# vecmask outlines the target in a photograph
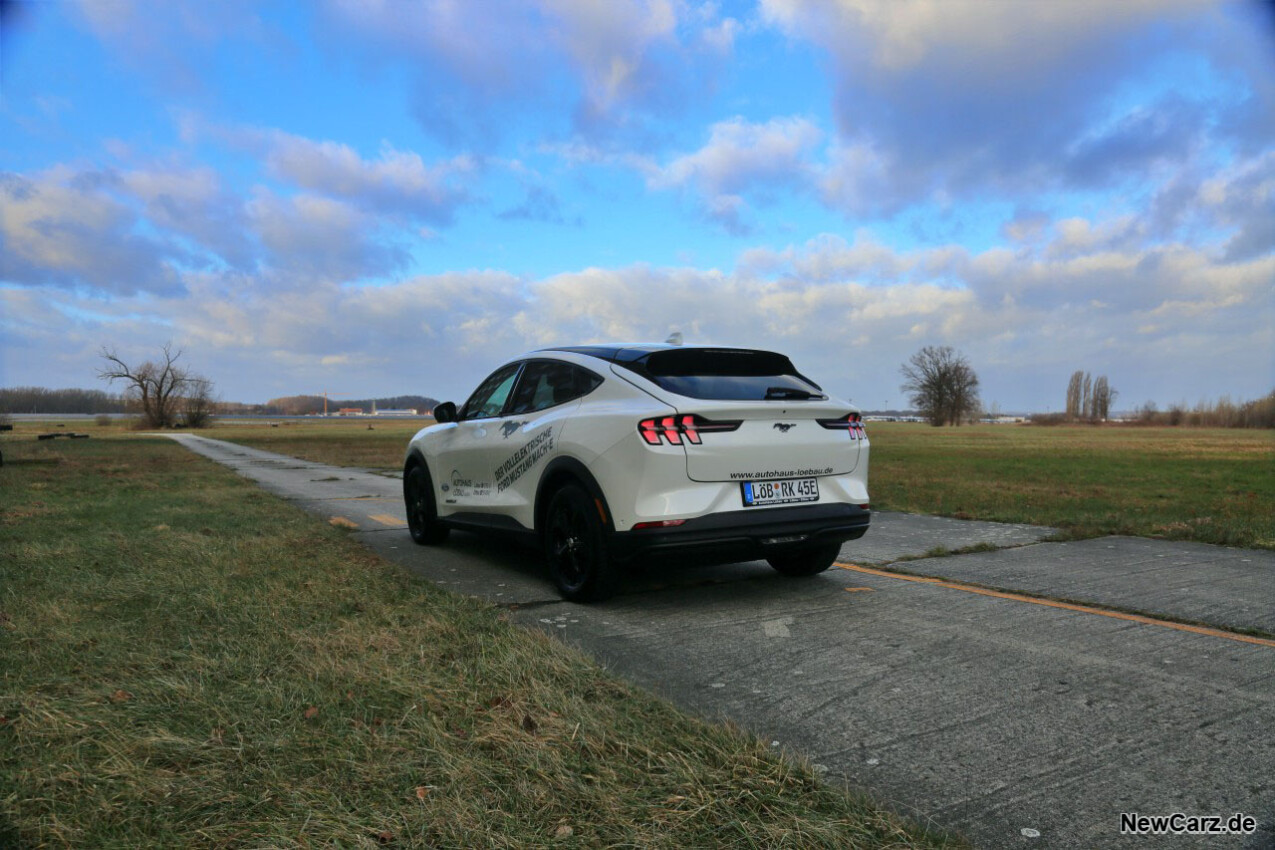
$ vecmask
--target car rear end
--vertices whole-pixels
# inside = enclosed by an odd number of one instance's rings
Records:
[[[866,481],[869,446],[858,409],[830,398],[781,354],[746,349],[648,346],[617,351],[610,362],[613,376],[639,390],[650,402],[649,410],[639,414],[628,434],[594,461],[593,468],[601,470],[616,532],[612,539],[618,554],[637,555],[672,550],[696,550],[697,554],[723,560],[762,557],[832,545],[862,536],[870,522]]]

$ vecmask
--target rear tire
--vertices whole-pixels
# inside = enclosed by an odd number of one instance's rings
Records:
[[[613,596],[617,583],[617,570],[607,551],[606,530],[594,501],[584,489],[573,484],[564,486],[554,494],[545,515],[543,541],[549,574],[563,597],[574,602],[598,602]]]
[[[768,562],[776,571],[788,576],[797,577],[813,576],[826,570],[835,562],[840,552],[840,543],[834,543],[814,547],[766,557]]]
[[[422,465],[413,465],[404,479],[404,499],[410,534],[414,542],[421,545],[434,545],[441,544],[447,539],[450,529],[438,520],[432,484],[427,470]]]

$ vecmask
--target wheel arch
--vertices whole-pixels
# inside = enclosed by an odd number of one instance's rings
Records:
[[[609,532],[614,531],[614,525],[605,495],[595,478],[585,465],[576,458],[563,456],[555,459],[547,465],[541,476],[537,487],[534,506],[534,525],[537,535],[542,531],[544,518],[554,494],[565,484],[578,484],[602,507],[602,518],[605,529]]]
[[[409,452],[404,462],[403,471],[405,476],[414,466],[424,466],[428,472],[428,466],[423,454],[419,448],[413,447]]]
[[[408,476],[414,468],[419,467],[424,469],[431,482],[431,489],[433,485],[433,474],[423,454],[419,448],[412,447],[407,456],[404,462],[402,470],[402,479],[405,489]]]
[[[404,493],[406,497],[407,480],[412,470],[418,467],[424,471],[429,483],[429,499],[437,506],[437,497],[436,492],[438,484],[433,471],[424,454],[419,448],[413,447],[409,452],[403,466],[402,475]]]

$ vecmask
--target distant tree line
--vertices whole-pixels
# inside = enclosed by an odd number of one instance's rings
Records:
[[[1246,402],[1236,403],[1225,397],[1213,403],[1200,402],[1192,408],[1180,403],[1161,411],[1154,402],[1147,402],[1137,410],[1133,421],[1137,424],[1196,427],[1268,428],[1275,428],[1275,390],[1264,397]]]
[[[0,388],[0,414],[116,414],[141,413],[139,403],[121,394],[111,394],[95,389],[51,389],[40,387]],[[218,415],[309,415],[323,412],[323,396],[294,396],[274,399],[264,405],[235,402],[213,402],[213,412]],[[392,397],[356,400],[328,400],[328,410],[333,413],[340,408],[360,408],[370,413],[374,403],[378,409],[416,409],[426,413],[439,403],[435,398],[418,395],[401,395]]]
[[[51,389],[40,387],[15,387],[0,389],[0,413],[11,414],[47,413],[60,414],[80,413],[87,414],[116,414],[128,412],[128,401],[121,395],[110,394],[98,389]]]
[[[326,408],[329,413],[334,413],[343,408],[358,408],[370,414],[374,405],[379,409],[414,409],[425,412],[432,410],[439,402],[433,398],[419,395],[401,395],[397,396],[372,399],[334,399],[330,397],[326,400]],[[307,395],[299,395],[272,399],[264,405],[245,406],[243,411],[268,415],[310,415],[323,413],[325,409],[325,400],[323,396]]]
[[[1201,402],[1192,407],[1182,403],[1174,404],[1162,410],[1151,400],[1134,410],[1132,416],[1123,416],[1119,422],[1128,425],[1235,428],[1275,428],[1275,390],[1260,399],[1237,403],[1225,397],[1215,402]],[[1079,420],[1067,412],[1047,414],[1033,414],[1029,420],[1035,425],[1058,425]]]

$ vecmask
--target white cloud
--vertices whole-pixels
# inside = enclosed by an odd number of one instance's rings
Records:
[[[326,280],[350,280],[385,274],[402,265],[406,258],[405,252],[378,238],[376,225],[357,209],[340,201],[316,195],[302,194],[281,198],[262,188],[245,206],[249,224],[263,244],[276,267]]]
[[[168,90],[189,93],[201,92],[205,89],[204,68],[222,40],[232,37],[250,40],[264,47],[280,49],[287,41],[263,21],[256,5],[248,0],[222,0],[216,3],[167,2],[163,0],[75,0],[74,5],[88,30],[110,48],[118,59],[142,73],[149,84]]]
[[[663,166],[645,165],[648,185],[656,189],[682,188],[698,193],[710,218],[737,233],[745,228],[744,215],[747,205],[742,195],[745,191],[757,196],[778,189],[803,191],[810,182],[813,167],[809,162],[812,151],[822,139],[822,133],[811,120],[801,117],[777,118],[764,123],[753,123],[737,117],[712,125],[707,143],[695,152],[676,157]]]
[[[695,184],[711,195],[735,193],[758,183],[790,181],[803,170],[805,160],[812,148],[820,141],[822,134],[816,125],[808,119],[799,117],[773,119],[763,124],[755,123],[738,117],[712,125],[707,143],[698,151],[675,158],[648,179],[657,188]]]
[[[644,87],[649,85],[654,73],[650,66],[653,51],[661,46],[675,46],[678,17],[675,4],[669,0],[624,0],[620,2],[597,3],[593,0],[548,0],[544,5],[560,22],[558,33],[561,45],[584,80],[586,102],[590,110],[605,113],[641,95]]]
[[[940,2],[896,2],[892,0],[761,0],[763,16],[792,33],[812,38],[838,51],[840,58],[851,52],[862,53],[878,68],[896,72],[932,62],[992,76],[1001,74],[1006,67],[1029,68],[1061,60],[1080,43],[1094,40],[1096,25],[1115,29],[1159,15],[1172,15],[1175,11],[1214,5],[1206,0],[1129,0],[1115,5],[1101,0],[1074,0],[1064,3],[988,3],[983,0],[944,0]]]
[[[732,19],[720,17],[712,4],[691,5],[678,0],[544,0],[486,0],[480,4],[450,0],[405,4],[388,0],[327,0],[323,7],[331,25],[332,48],[346,55],[353,46],[374,66],[385,63],[385,49],[410,59],[419,69],[416,112],[426,132],[488,150],[500,141],[513,114],[535,124],[570,116],[569,126],[553,124],[555,134],[565,130],[601,137],[642,126],[646,117],[663,113],[707,90],[723,56],[730,52],[739,25]],[[569,102],[563,111],[562,83],[569,83]]]
[[[829,204],[853,215],[891,213],[907,205],[937,198],[1017,197],[1024,191],[1110,187],[1126,180],[1159,182],[1186,160],[1209,161],[1203,152],[1219,143],[1269,147],[1269,133],[1262,142],[1256,123],[1239,118],[1275,111],[1274,90],[1254,61],[1232,63],[1230,42],[1247,51],[1262,40],[1238,7],[1199,0],[1136,0],[1132,2],[990,3],[979,0],[901,3],[890,0],[762,0],[763,19],[792,37],[820,46],[833,58],[836,90],[833,106],[840,137],[822,189]],[[1220,98],[1211,93],[1222,87],[1248,88],[1251,99]]]
[[[134,211],[107,192],[104,178],[96,173],[79,173],[60,166],[30,178],[10,173],[0,173],[0,279],[18,284],[72,287],[85,284],[121,294],[139,291],[166,292],[181,287],[171,262],[184,254],[174,245],[136,232],[137,217]]]
[[[346,200],[372,212],[401,213],[435,224],[450,223],[456,207],[467,197],[461,184],[475,172],[477,166],[471,157],[463,156],[429,166],[416,152],[398,150],[388,144],[383,144],[378,159],[367,161],[348,145],[331,141],[316,141],[277,131],[268,133],[267,167],[274,175],[308,189]]]

